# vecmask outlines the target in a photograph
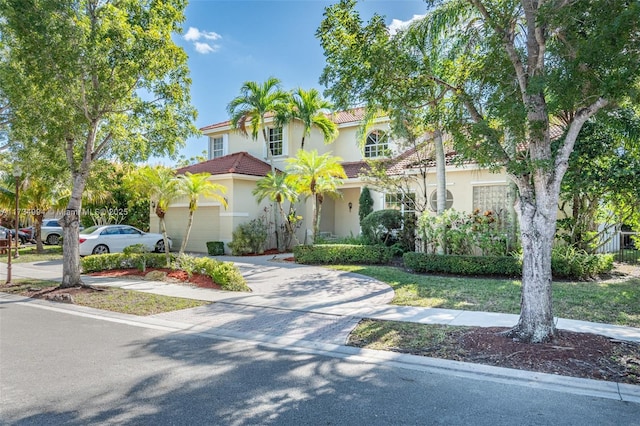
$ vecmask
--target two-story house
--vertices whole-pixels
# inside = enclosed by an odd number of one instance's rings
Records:
[[[210,160],[176,170],[179,174],[207,172],[211,174],[211,180],[226,187],[227,208],[212,200],[202,199],[194,216],[194,222],[187,250],[195,252],[206,252],[206,241],[231,242],[233,232],[239,224],[264,215],[269,206],[269,200],[258,203],[252,193],[257,181],[265,176],[271,169],[262,135],[256,141],[233,129],[229,120],[204,127],[200,130],[209,138],[208,155]],[[315,128],[305,140],[305,150],[316,150],[321,154],[328,152],[342,159],[347,178],[339,188],[342,195],[339,199],[324,198],[320,228],[321,233],[341,237],[358,235],[360,231],[358,209],[360,193],[364,185],[370,188],[375,210],[390,208],[404,208],[397,193],[387,193],[377,189],[361,174],[367,167],[365,160],[387,158],[389,173],[401,174],[410,181],[415,171],[410,156],[403,152],[399,142],[385,136],[391,132],[388,119],[377,119],[368,129],[366,135],[362,135],[363,109],[357,109],[329,115],[338,127],[339,135],[333,143],[325,144],[319,131]],[[507,204],[508,183],[505,174],[495,174],[471,164],[460,166],[448,164],[446,168],[447,207],[462,211],[503,209]],[[274,154],[274,166],[280,170],[286,170],[286,159],[294,157],[301,146],[303,127],[300,123],[294,122],[282,127],[270,126],[268,130],[269,143]],[[172,203],[166,216],[167,229],[174,242],[178,247],[185,233],[188,216],[188,203],[184,200]],[[296,213],[304,218],[297,238],[302,243],[311,232],[312,209],[311,200],[299,200]],[[425,188],[416,191],[415,197],[429,197],[428,205],[436,206],[435,167],[428,167]],[[151,230],[158,230],[158,218],[151,214]],[[358,143],[364,136],[365,144]]]

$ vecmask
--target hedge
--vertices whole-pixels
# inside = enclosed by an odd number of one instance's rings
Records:
[[[148,268],[167,268],[166,254],[162,253],[108,253],[110,254],[92,255],[86,256],[81,258],[81,266],[84,273],[98,272],[98,271],[118,269],[129,269],[133,268],[141,270]]]
[[[446,273],[462,275],[499,275],[511,277],[522,277],[522,261],[521,256],[477,256],[443,255],[408,252],[403,255],[404,265],[415,272],[426,273],[424,272]],[[585,280],[591,279],[603,273],[609,272],[613,267],[613,255],[589,254],[564,247],[553,249],[552,256],[552,274],[554,278]]]
[[[393,256],[391,248],[377,245],[326,244],[319,244],[315,245],[299,245],[293,248],[296,263],[307,264],[384,264],[389,263]]]
[[[521,262],[518,258],[511,256],[480,256],[458,255],[444,255],[408,252],[403,255],[404,266],[414,271],[422,273],[428,272],[458,274],[459,275],[502,275],[512,277],[521,276]]]
[[[236,266],[230,262],[223,262],[206,257],[199,257],[187,256],[177,257],[171,254],[169,266],[167,263],[165,254],[147,253],[143,254],[131,253],[127,254],[121,253],[111,253],[107,254],[86,256],[81,259],[81,266],[84,273],[97,272],[105,270],[136,268],[143,271],[147,268],[169,268],[175,270],[185,270],[189,275],[197,273],[209,276],[216,284],[220,285],[222,289],[230,291],[251,291]]]

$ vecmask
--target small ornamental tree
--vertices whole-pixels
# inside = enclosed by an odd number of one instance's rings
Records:
[[[368,215],[373,212],[373,200],[371,196],[369,188],[365,186],[362,190],[359,199],[359,212],[358,210],[360,224],[362,224],[363,219]]]

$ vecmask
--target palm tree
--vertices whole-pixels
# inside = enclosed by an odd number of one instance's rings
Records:
[[[39,178],[31,176],[24,180],[24,188],[20,194],[20,198],[24,207],[31,213],[34,220],[34,231],[33,236],[35,236],[37,253],[42,253],[44,248],[41,236],[41,229],[45,213],[51,209],[62,209],[67,205],[71,191],[63,186],[59,181],[48,180],[42,177]]]
[[[284,224],[286,228],[285,239],[283,246],[284,249],[288,249],[291,243],[291,239],[295,237],[295,230],[289,216],[285,213],[283,205],[285,201],[289,201],[291,204],[297,200],[298,194],[288,180],[287,173],[275,173],[277,174],[268,173],[265,177],[256,182],[256,188],[252,191],[253,195],[257,197],[258,203],[266,198],[278,205],[279,211]],[[293,209],[290,206],[290,211]]]
[[[332,142],[338,137],[338,131],[336,123],[326,116],[324,112],[332,109],[332,104],[328,101],[323,99],[320,94],[316,89],[311,89],[306,91],[299,87],[293,94],[291,100],[291,107],[289,112],[289,116],[285,116],[287,121],[294,119],[298,119],[303,123],[304,129],[301,142],[301,149],[304,149],[305,137],[310,136],[313,126],[322,132],[326,145]]]
[[[200,197],[212,198],[218,201],[227,208],[227,202],[221,194],[226,193],[227,188],[219,184],[216,184],[208,180],[212,174],[208,173],[200,173],[194,174],[187,172],[183,175],[178,176],[179,186],[178,191],[189,199],[189,216],[186,233],[181,245],[179,255],[183,254],[187,244],[189,237],[193,221],[193,216],[197,208],[197,202]]]
[[[127,175],[124,181],[126,187],[137,196],[149,198],[155,207],[155,212],[159,219],[161,231],[163,238],[167,262],[169,261],[169,247],[166,229],[165,217],[169,204],[180,195],[179,182],[173,169],[163,166],[145,166]]]
[[[268,127],[266,121],[267,115],[284,117],[283,116],[291,96],[280,88],[280,80],[274,77],[269,77],[265,82],[261,84],[252,81],[248,81],[243,84],[240,90],[241,94],[230,102],[227,107],[228,112],[231,117],[231,123],[232,127],[238,130],[244,135],[251,135],[253,140],[257,140],[261,132],[267,150],[267,154],[271,164],[272,170],[275,174],[275,167],[267,133]]]
[[[230,102],[227,109],[231,117],[231,126],[245,135],[251,134],[252,139],[257,140],[261,132],[263,137],[271,167],[271,171],[275,176],[275,167],[270,143],[267,133],[268,126],[265,122],[267,115],[279,116],[278,124],[283,125],[282,117],[286,116],[287,105],[290,99],[290,94],[280,89],[280,80],[274,77],[270,77],[262,84],[251,81],[245,82],[241,88],[241,94]],[[278,214],[274,205],[274,216],[276,244],[280,250],[280,241],[278,229]]]
[[[342,183],[342,179],[347,177],[340,163],[341,158],[332,156],[328,153],[321,155],[315,150],[309,152],[299,149],[296,158],[287,159],[288,165],[287,169],[290,175],[289,180],[297,184],[297,188],[300,193],[312,197],[313,201],[312,209],[313,209],[312,219],[313,237],[315,242],[319,232],[319,215],[321,205],[324,195],[338,195],[337,187]]]

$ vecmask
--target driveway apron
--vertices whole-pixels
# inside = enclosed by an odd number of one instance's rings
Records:
[[[252,291],[251,295],[235,293],[220,292],[215,304],[185,310],[155,315],[159,318],[250,334],[257,336],[273,336],[337,344],[344,344],[349,334],[361,318],[344,313],[387,304],[393,299],[394,292],[387,284],[361,275],[332,270],[320,267],[293,264],[271,256],[243,257],[223,256],[216,259],[233,262],[239,269]]]

